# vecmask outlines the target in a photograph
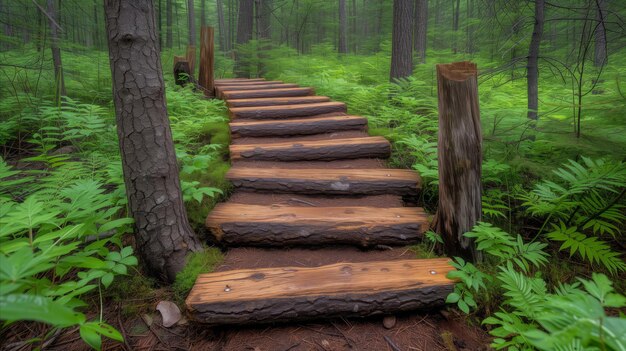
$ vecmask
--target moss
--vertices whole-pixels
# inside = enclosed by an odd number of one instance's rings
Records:
[[[429,245],[425,243],[421,243],[419,244],[413,245],[409,247],[409,250],[415,254],[416,258],[421,259],[427,259],[440,257],[430,249]]]
[[[177,275],[172,287],[176,296],[181,299],[184,299],[194,284],[199,274],[212,272],[215,267],[223,261],[223,255],[219,249],[214,247],[210,247],[201,252],[194,253],[188,256],[187,266]]]

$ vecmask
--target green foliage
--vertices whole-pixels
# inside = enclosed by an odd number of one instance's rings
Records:
[[[187,264],[183,270],[177,274],[175,281],[172,287],[175,293],[182,299],[190,291],[198,276],[203,273],[208,273],[213,271],[215,267],[223,261],[223,256],[221,252],[218,248],[211,247],[203,251],[191,254],[188,258]]]

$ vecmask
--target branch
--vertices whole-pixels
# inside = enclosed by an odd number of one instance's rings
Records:
[[[50,20],[52,24],[56,27],[62,32],[64,32],[64,31],[60,25],[42,8],[35,0],[32,0],[32,1],[46,17]]]

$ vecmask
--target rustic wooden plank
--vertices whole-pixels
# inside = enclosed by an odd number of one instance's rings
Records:
[[[290,245],[341,244],[357,245],[365,247],[375,245],[405,245],[418,242],[428,227],[428,218],[422,209],[413,207],[385,208],[352,206],[348,207],[304,207],[282,206],[265,206],[231,203],[218,204],[207,217],[206,224],[217,240],[232,245],[284,246]]]
[[[230,108],[242,107],[265,106],[283,105],[302,104],[323,102],[327,102],[331,100],[329,97],[323,96],[304,96],[302,97],[287,97],[269,98],[247,99],[233,99],[227,100],[227,106]]]
[[[240,99],[255,98],[278,97],[305,96],[314,94],[314,89],[309,87],[302,87],[298,88],[294,88],[272,89],[267,90],[263,89],[255,89],[240,91],[226,91],[221,94],[221,97],[225,99]]]
[[[277,89],[292,88],[296,88],[300,86],[296,84],[292,84],[282,83],[280,84],[268,84],[256,85],[252,84],[234,85],[220,85],[216,86],[216,93],[221,97],[223,93],[229,91],[252,90],[266,90]]]
[[[231,138],[248,137],[264,137],[277,136],[300,135],[308,135],[350,130],[361,130],[366,128],[367,124],[367,119],[363,117],[357,116],[343,115],[339,116],[316,117],[304,118],[294,118],[275,120],[263,120],[257,121],[235,122],[230,123]]]
[[[231,86],[250,85],[255,86],[259,85],[278,84],[282,84],[285,82],[281,81],[265,81],[267,80],[255,81],[244,80],[240,81],[232,81],[222,82],[218,85],[223,86]]]
[[[370,316],[389,314],[423,308],[443,306],[447,295],[454,290],[454,281],[445,277],[452,269],[447,258],[432,259],[417,259],[352,263],[341,263],[310,268],[290,267],[248,269],[202,274],[198,278],[185,303],[191,319],[199,322],[217,325],[261,323],[337,317]]]
[[[263,78],[252,78],[254,79],[246,78],[224,78],[220,79],[216,79],[215,82],[217,84],[221,84],[233,82],[260,82],[267,81]]]
[[[284,142],[264,144],[252,144],[230,145],[230,155],[232,160],[243,159],[285,161],[314,160],[330,160],[364,158],[389,158],[391,146],[385,138],[378,136],[364,137],[322,140],[291,142]]]
[[[297,117],[312,116],[330,113],[343,113],[347,112],[346,103],[329,101],[327,102],[287,105],[269,106],[241,107],[233,108],[228,109],[231,119],[241,118],[256,119],[265,119],[289,117]]]
[[[268,169],[235,167],[229,170],[226,176],[236,188],[251,191],[265,191],[285,193],[345,195],[415,194],[420,187],[421,179],[416,171],[401,169],[304,169],[272,168]]]

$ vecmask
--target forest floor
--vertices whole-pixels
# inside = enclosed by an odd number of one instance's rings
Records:
[[[330,351],[351,350],[361,351],[434,350],[487,350],[490,342],[490,336],[478,327],[470,325],[468,320],[452,311],[440,310],[413,312],[396,315],[396,324],[389,329],[383,325],[383,316],[359,319],[331,319],[297,323],[231,327],[210,327],[183,321],[170,328],[163,327],[161,315],[154,309],[159,301],[176,299],[168,289],[160,289],[142,297],[120,301],[112,299],[103,302],[103,319],[122,332],[126,340],[125,345],[104,339],[103,350],[146,350],[287,351],[310,350]],[[368,251],[346,247],[335,247],[316,250],[300,249],[280,249],[280,255],[274,249],[235,248],[228,251],[217,271],[256,267],[291,266],[317,266],[331,263],[414,258],[415,252],[407,247],[388,250]],[[42,324],[21,323],[12,328],[4,337],[1,350],[27,350],[42,344],[37,342],[31,345],[23,344],[24,340],[47,334]],[[66,329],[49,340],[43,350],[91,350],[80,338],[78,329]],[[97,318],[99,311],[95,309],[88,314],[92,318]],[[95,295],[92,306],[100,306]]]

